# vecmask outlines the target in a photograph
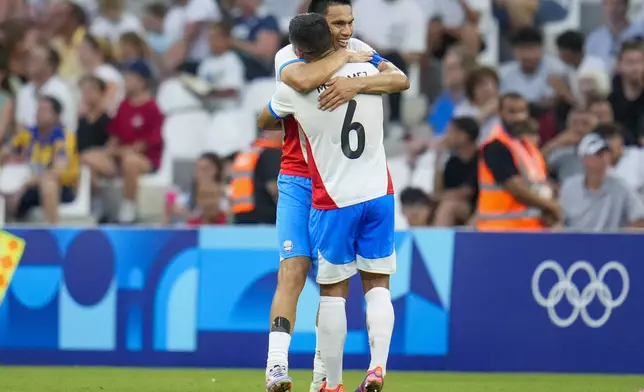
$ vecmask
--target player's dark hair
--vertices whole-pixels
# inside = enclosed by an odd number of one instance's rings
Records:
[[[459,117],[452,119],[452,123],[456,129],[467,134],[468,138],[475,143],[479,136],[479,126],[477,120],[472,117],[466,116],[462,116],[464,117]]]
[[[295,16],[290,22],[289,27],[289,40],[294,46],[305,54],[315,59],[322,56],[333,48],[333,41],[331,32],[325,19],[322,15],[314,13],[308,13]]]
[[[57,116],[61,116],[63,109],[62,105],[59,100],[51,96],[44,95],[40,99],[47,102],[51,105],[52,109]]]
[[[575,30],[568,30],[563,33],[557,37],[556,42],[557,48],[560,50],[568,50],[575,53],[582,53],[584,48],[585,39],[584,35],[580,32]]]
[[[323,15],[326,15],[329,7],[335,5],[346,5],[351,6],[351,0],[311,0],[308,9],[308,13],[315,13]]]
[[[512,46],[520,46],[537,45],[541,46],[543,43],[543,36],[542,31],[538,29],[533,27],[523,27],[518,29],[517,29],[511,38],[511,42]]]

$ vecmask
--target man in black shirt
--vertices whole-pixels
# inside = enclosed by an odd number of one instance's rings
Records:
[[[628,133],[626,139],[626,143],[630,145],[639,144],[644,128],[644,114],[642,110],[644,106],[644,48],[641,42],[627,42],[622,45],[617,65],[617,74],[613,81],[613,91],[608,97],[614,112],[614,116],[626,129]]]
[[[235,224],[269,224],[274,225],[276,221],[276,212],[278,195],[277,180],[279,174],[281,161],[281,150],[282,132],[266,131],[263,134],[265,139],[274,143],[274,147],[268,147],[263,149],[259,156],[254,170],[252,179],[253,183],[253,191],[254,209],[249,212],[235,214],[234,219]]]
[[[445,137],[445,143],[450,152],[443,169],[437,173],[435,188],[436,196],[439,202],[435,215],[434,226],[447,227],[466,224],[470,218],[475,208],[478,190],[477,167],[478,163],[477,154],[477,141],[479,134],[479,127],[476,120],[470,117],[460,117],[452,120]]]
[[[484,163],[493,176],[495,184],[499,185],[517,201],[530,207],[534,207],[544,212],[544,220],[551,224],[559,223],[561,216],[561,210],[558,204],[549,197],[545,189],[536,189],[530,186],[517,166],[512,153],[506,145],[497,139],[484,145],[482,149],[482,158]],[[520,143],[527,143],[521,140],[526,134],[531,132],[532,128],[528,114],[528,102],[518,94],[509,93],[500,98],[500,115],[503,128],[510,137]]]

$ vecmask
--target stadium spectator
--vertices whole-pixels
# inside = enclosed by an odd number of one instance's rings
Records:
[[[31,177],[16,194],[12,195],[8,201],[8,207],[10,214],[23,219],[31,209],[37,207],[42,207],[46,223],[53,224],[58,223],[58,208],[61,203],[68,203],[74,200],[79,171],[78,157],[76,153],[74,133],[67,132],[60,125],[60,117],[63,111],[62,104],[53,97],[43,96],[37,100],[37,116],[36,125],[28,129],[24,129],[16,134],[12,143],[12,154],[29,162],[32,173]]]
[[[480,135],[479,140],[483,141],[489,136],[493,129],[499,122],[498,112],[499,100],[499,79],[497,73],[491,68],[483,67],[474,70],[469,73],[465,82],[465,94],[467,99],[459,104],[456,108],[454,114],[456,117],[469,116],[474,117],[480,126]]]
[[[223,23],[216,23],[211,26],[210,44],[211,56],[207,57],[200,65],[198,71],[198,77],[205,81],[209,84],[210,95],[213,99],[214,107],[218,109],[229,108],[233,108],[239,105],[239,99],[245,83],[245,71],[243,63],[232,49],[232,40],[230,34],[230,27]]]
[[[144,38],[137,34],[132,32],[129,32],[122,35],[119,40],[118,51],[120,62],[130,62],[138,60],[144,60],[149,61],[150,53],[149,47]]]
[[[277,180],[280,169],[282,137],[281,132],[271,131],[264,131],[263,136],[257,139],[250,151],[238,153],[232,167],[231,200],[231,207],[235,224],[275,224],[278,191],[277,186]]]
[[[164,22],[168,9],[163,3],[152,3],[146,7],[145,13],[142,20],[146,33],[146,39],[153,53],[157,55],[163,55],[169,48],[172,43],[172,38],[164,34],[163,28]]]
[[[160,167],[163,149],[162,127],[164,118],[155,100],[150,91],[152,73],[148,65],[142,61],[124,64],[125,87],[127,95],[109,126],[110,137],[108,141],[106,150],[102,157],[102,163],[107,167],[111,165],[108,175],[116,175],[118,166],[123,176],[124,183],[123,196],[118,217],[119,223],[132,224],[137,219],[136,202],[138,187],[138,181],[141,175],[156,171]]]
[[[355,34],[403,72],[408,73],[409,66],[420,63],[427,48],[427,35],[428,27],[426,15],[422,8],[418,5],[416,0],[362,0],[356,2],[353,7]],[[388,128],[388,134],[396,136],[404,133],[401,123],[402,107],[401,93],[388,95],[390,108],[388,120],[391,124]],[[384,19],[382,15],[388,15]]]
[[[13,133],[14,127],[14,115],[15,105],[10,85],[9,52],[0,44],[0,145],[3,145]]]
[[[104,214],[102,200],[99,194],[100,188],[100,177],[114,176],[111,163],[102,158],[104,149],[108,139],[108,128],[111,120],[105,109],[104,102],[107,89],[107,84],[101,79],[90,74],[81,79],[80,84],[82,105],[85,109],[83,114],[80,118],[76,138],[76,147],[82,164],[89,167],[92,172],[91,178],[92,184],[92,201],[91,210],[98,222],[102,219]]]
[[[635,41],[628,41],[623,44],[621,48],[617,65],[617,71],[613,83],[613,89],[609,97],[615,118],[626,127],[627,133],[627,144],[639,144],[644,130],[644,114],[641,109],[644,107],[644,48],[641,42]]]
[[[204,225],[219,225],[227,223],[227,218],[225,212],[221,210],[223,191],[222,185],[212,182],[207,183],[203,183],[197,186],[196,197],[196,202],[197,214],[186,221],[186,225],[192,227],[196,227]]]
[[[512,43],[516,60],[505,64],[500,67],[501,93],[515,92],[519,94],[532,104],[539,107],[550,107],[555,93],[550,83],[550,78],[554,75],[561,76],[565,74],[565,66],[557,59],[543,53],[543,36],[541,30],[531,27],[525,27],[516,31],[512,38]]]
[[[217,2],[209,0],[174,0],[173,5],[167,14],[164,21],[164,35],[171,38],[173,42],[164,57],[165,70],[173,71],[180,67],[182,71],[196,74],[199,63],[209,55],[208,31],[208,24],[221,20],[221,13]]]
[[[510,93],[501,97],[500,104],[501,125],[495,128],[491,136],[484,143],[478,169],[479,196],[476,217],[476,226],[482,230],[513,230],[538,229],[559,223],[561,218],[559,205],[552,198],[552,191],[547,184],[547,169],[543,157],[533,142],[525,140],[525,132],[530,130],[527,101],[518,94]]]
[[[589,63],[577,71],[577,87],[573,86],[573,92],[579,94],[577,97],[577,105],[584,106],[588,105],[595,97],[600,96],[604,97],[609,95],[611,91],[611,80],[612,76],[607,70],[605,66],[598,63],[592,64]]]
[[[410,227],[425,227],[430,226],[434,207],[434,204],[425,192],[418,188],[405,188],[400,193],[399,199],[402,206],[402,213],[405,217]]]
[[[622,180],[614,175],[609,169],[611,165],[611,152],[605,140],[598,133],[592,132],[585,136],[580,143],[578,151],[584,163],[585,173],[574,176],[565,181],[562,186],[559,199],[562,207],[565,226],[572,229],[584,231],[612,231],[629,227],[644,228],[644,205],[635,191]]]
[[[428,123],[431,127],[435,136],[441,136],[445,132],[457,106],[462,103],[465,97],[465,84],[466,76],[474,67],[476,63],[475,58],[467,53],[462,49],[458,47],[452,47],[447,53],[442,64],[443,92],[438,98],[431,108],[428,118]]]
[[[424,6],[427,14],[427,18],[430,22],[428,41],[430,47],[430,51],[435,58],[442,59],[447,50],[451,47],[458,44],[463,47],[472,55],[477,55],[481,49],[482,43],[478,28],[478,24],[482,13],[489,7],[489,1],[473,0],[440,0],[436,1],[419,2],[420,5]]]
[[[602,73],[608,74],[609,70],[606,64],[601,58],[586,54],[584,47],[585,38],[583,33],[573,30],[568,30],[557,37],[556,41],[559,58],[570,70],[567,74],[567,78],[555,78],[553,85],[559,96],[570,105],[574,105],[578,103],[583,103],[580,87],[580,73],[590,69],[597,70]],[[570,90],[565,87],[570,85]],[[567,95],[570,91],[572,95]]]
[[[554,138],[543,146],[542,153],[546,159],[551,179],[559,183],[574,175],[583,172],[583,165],[577,153],[577,146],[584,136],[592,131],[597,126],[597,118],[589,112],[579,108],[570,111],[567,121],[567,128]]]
[[[594,131],[605,139],[611,152],[611,166],[616,177],[620,178],[626,182],[632,189],[636,191],[641,199],[644,194],[644,152],[640,147],[634,146],[625,146],[624,141],[624,130],[621,126],[613,124],[605,124],[596,128]]]
[[[6,49],[9,54],[10,80],[11,91],[16,94],[27,78],[28,74],[30,54],[30,49],[38,44],[38,32],[30,25],[24,21],[16,19],[11,19],[4,22],[0,25],[0,36],[2,36]]]
[[[130,13],[125,10],[125,0],[99,0],[98,7],[99,15],[93,21],[90,27],[90,33],[95,36],[107,39],[114,45],[117,45],[119,40],[122,35],[128,32],[135,32],[145,37],[145,30],[139,18],[135,15]]]
[[[478,165],[477,148],[477,141],[479,137],[479,127],[475,118],[469,117],[459,117],[452,120],[448,131],[445,136],[445,146],[450,151],[442,170],[436,170],[434,191],[435,198],[438,202],[435,212],[434,225],[440,227],[449,227],[467,224],[473,213],[476,205],[478,190],[477,170]]]
[[[612,107],[610,103],[607,99],[599,97],[595,97],[588,101],[588,108],[589,112],[593,114],[597,119],[599,124],[612,124],[615,120],[613,111]]]
[[[85,75],[93,75],[99,78],[105,82],[107,89],[104,99],[105,111],[110,114],[114,113],[125,96],[125,87],[123,77],[121,74],[112,64],[115,60],[113,53],[113,47],[109,42],[102,38],[92,36],[88,34],[84,38],[80,47],[80,59]],[[81,114],[86,109],[81,105]]]
[[[83,72],[79,51],[85,35],[88,22],[87,16],[83,8],[79,5],[71,1],[64,1],[64,2],[52,5],[52,11],[51,20],[54,36],[51,41],[51,45],[57,50],[61,58],[61,64],[59,68],[60,75],[69,83],[76,83],[79,77]]]
[[[16,98],[16,120],[19,128],[29,128],[36,125],[36,116],[38,105],[38,97],[45,95],[55,98],[62,106],[62,112],[61,121],[63,126],[70,131],[75,131],[77,126],[77,107],[74,96],[67,83],[57,73],[60,62],[60,58],[57,52],[46,43],[41,42],[31,48],[27,70],[29,82],[21,87]]]
[[[233,47],[239,52],[246,67],[246,79],[251,80],[261,77],[270,77],[273,73],[274,66],[273,62],[275,55],[279,49],[280,41],[279,25],[276,18],[272,15],[267,14],[261,9],[259,0],[236,0],[240,15],[234,19],[234,26],[232,30],[232,35],[234,38],[232,41]]]
[[[586,53],[603,59],[611,69],[620,52],[620,48],[624,42],[628,41],[637,37],[644,36],[644,21],[639,21],[632,23],[628,20],[628,16],[629,0],[602,0],[604,25],[598,27],[589,34],[586,41]]]
[[[218,188],[223,190],[224,184],[224,162],[219,156],[213,153],[204,153],[199,158],[195,164],[191,188],[188,192],[177,195],[176,200],[167,210],[164,223],[167,224],[186,221],[192,216],[198,216],[199,214],[197,203],[197,190],[202,185],[215,184]],[[222,206],[226,203],[222,200],[221,212],[225,210]]]

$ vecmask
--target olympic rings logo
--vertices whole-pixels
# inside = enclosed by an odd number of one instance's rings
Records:
[[[612,261],[604,265],[597,274],[592,265],[586,261],[577,261],[566,272],[556,261],[548,260],[541,263],[536,269],[532,277],[532,292],[536,303],[547,309],[550,320],[557,326],[563,328],[569,327],[580,317],[587,326],[593,328],[598,328],[606,324],[613,310],[623,304],[629,292],[629,277],[628,272],[622,264],[616,261]],[[603,280],[610,271],[614,271],[620,275],[622,282],[622,289],[616,299],[613,293]],[[554,272],[558,280],[544,297],[540,289],[539,284],[542,274],[549,270]],[[587,312],[587,307],[596,297],[605,309],[601,317],[595,319]],[[572,307],[572,313],[567,317],[561,317],[554,308],[565,298]],[[590,282],[580,291],[579,287],[571,280],[577,272],[584,272],[588,275]]]

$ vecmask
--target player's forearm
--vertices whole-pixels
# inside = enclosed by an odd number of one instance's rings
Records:
[[[379,74],[360,78],[357,78],[361,84],[360,83],[359,93],[368,94],[388,94],[400,92],[407,90],[410,86],[409,80],[405,74],[398,70],[388,70]]]
[[[310,63],[296,63],[284,68],[281,74],[282,81],[300,93],[307,93],[318,87],[326,82],[341,68],[348,62],[348,54],[344,51],[337,51],[321,60]]]

